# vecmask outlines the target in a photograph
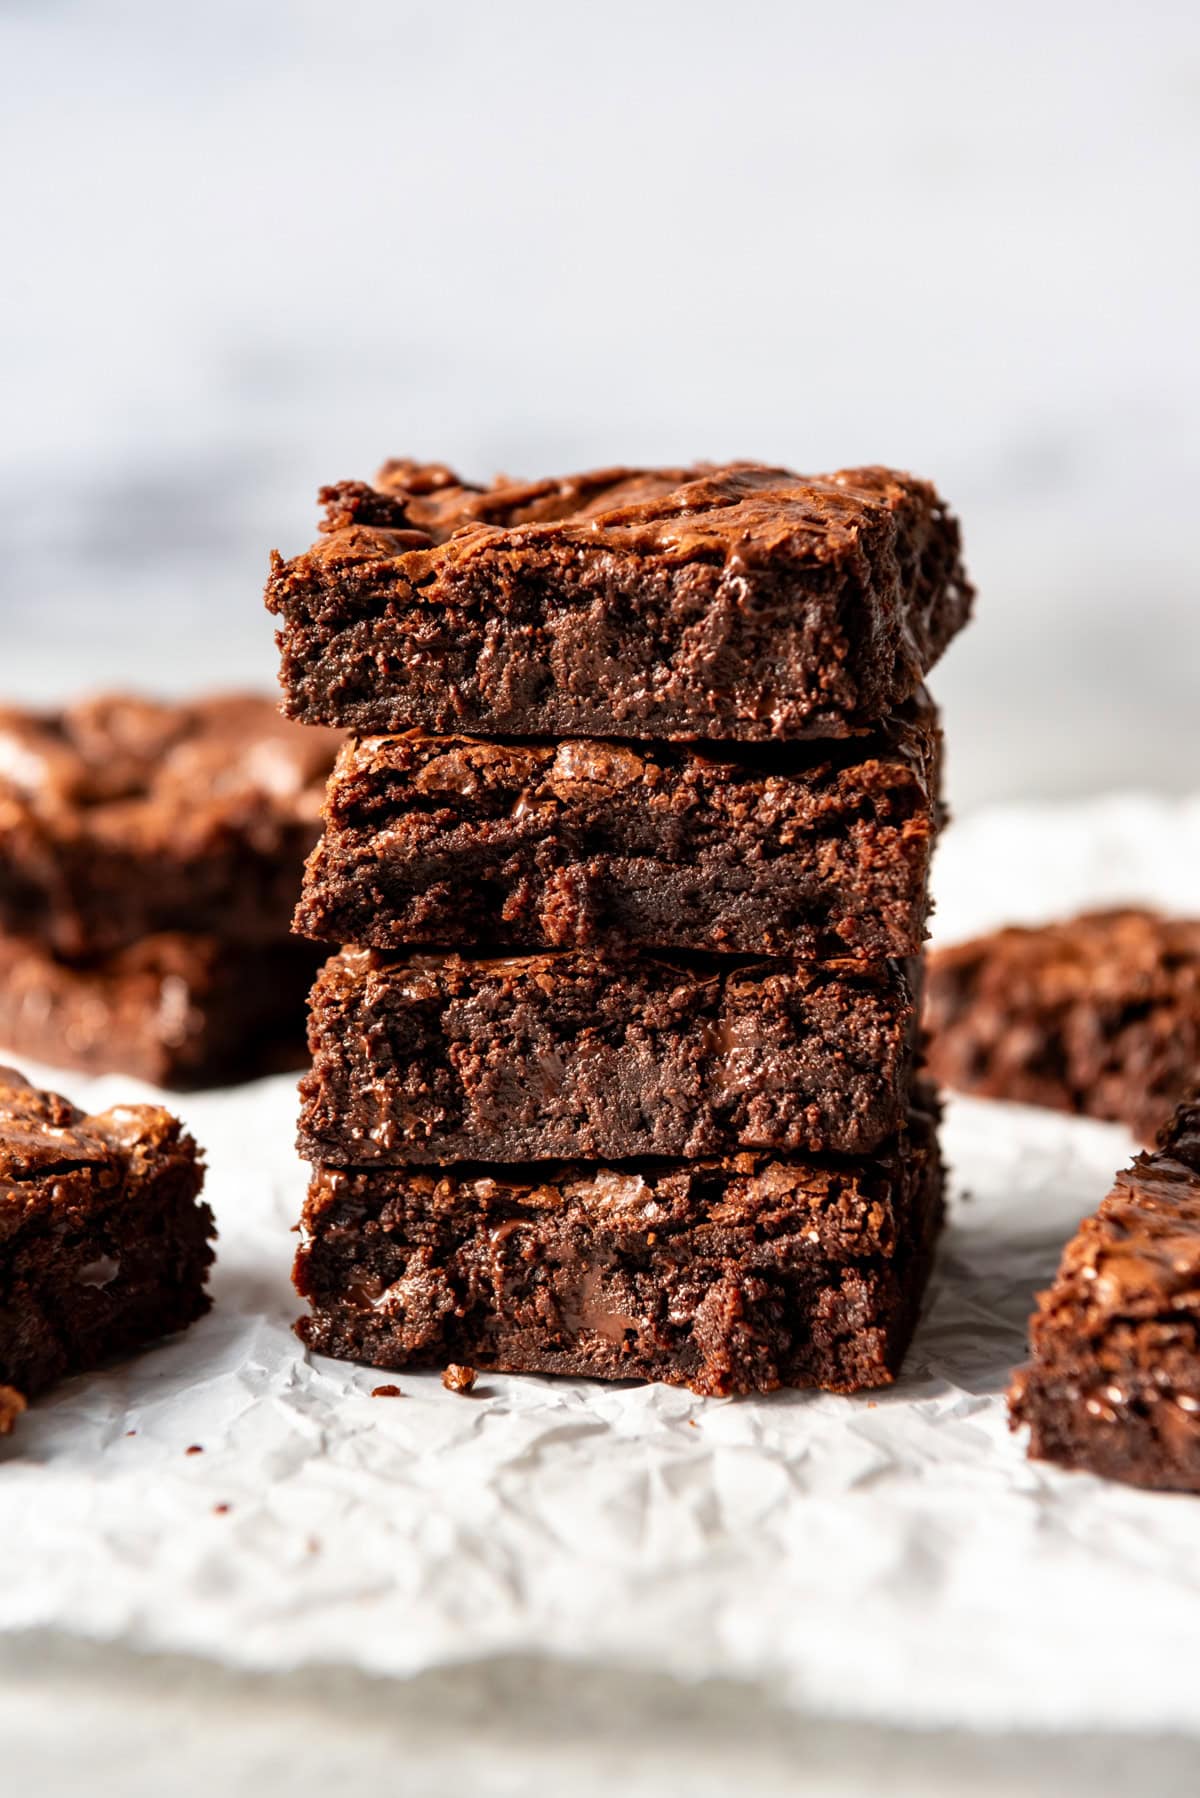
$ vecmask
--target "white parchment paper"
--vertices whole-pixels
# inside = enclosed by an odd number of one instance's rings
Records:
[[[952,1212],[926,1314],[901,1382],[889,1393],[853,1399],[786,1393],[755,1401],[702,1401],[672,1389],[484,1377],[470,1398],[444,1392],[437,1374],[386,1375],[308,1356],[294,1339],[288,1272],[304,1178],[291,1147],[296,1099],[289,1079],[175,1102],[207,1152],[220,1240],[213,1315],[190,1332],[111,1372],[70,1382],[35,1407],[0,1453],[0,1631],[50,1627],[141,1649],[186,1651],[257,1669],[337,1662],[392,1676],[477,1657],[522,1654],[760,1682],[794,1705],[900,1723],[1200,1729],[1200,1499],[1144,1494],[1029,1464],[1005,1424],[1002,1389],[1022,1351],[1026,1316],[1074,1223],[1097,1203],[1133,1146],[1121,1130],[1016,1108],[953,1102],[944,1140],[955,1178]],[[1200,806],[1121,798],[1077,809],[992,811],[953,828],[940,854],[938,935],[946,939],[1013,917],[1050,916],[1085,902],[1141,897],[1200,912]],[[89,1106],[139,1092],[127,1078],[90,1082],[33,1068]],[[373,1399],[371,1387],[394,1378],[404,1396]]]

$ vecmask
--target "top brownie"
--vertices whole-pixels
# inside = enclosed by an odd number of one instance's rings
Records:
[[[269,698],[231,693],[175,705],[127,696],[102,696],[55,712],[0,709],[0,930],[36,939],[66,957],[108,953],[149,934],[168,930],[207,933],[244,943],[266,943],[286,938],[303,860],[317,839],[324,784],[340,739],[332,732],[305,732],[285,721]]]
[[[973,595],[961,565],[958,526],[929,484],[877,467],[812,478],[749,463],[647,471],[614,470],[523,485],[467,486],[445,467],[392,461],[372,485],[346,483],[323,490],[326,513],[317,545],[289,561],[274,557],[266,604],[278,617],[285,710],[301,721],[385,734],[412,728],[469,734],[765,741],[854,735],[871,727],[910,696],[969,616]]]

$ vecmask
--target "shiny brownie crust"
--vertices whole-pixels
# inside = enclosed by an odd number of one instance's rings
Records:
[[[1040,1296],[1031,1327],[1031,1363],[1015,1375],[1009,1397],[1012,1427],[1030,1426],[1029,1455],[1137,1486],[1200,1493],[1200,1102],[1182,1106],[1162,1132],[1159,1150],[1138,1157],[1067,1246],[1054,1285]]]
[[[660,470],[612,470],[525,485],[471,488],[442,466],[397,462],[385,467],[374,486],[350,482],[325,490],[326,514],[318,544],[289,561],[274,557],[265,600],[277,619],[285,708],[294,719],[374,734],[407,730],[494,735],[776,741],[855,734],[884,718],[910,697],[970,614],[972,594],[961,565],[958,527],[930,485],[878,467],[812,478],[749,463]]]

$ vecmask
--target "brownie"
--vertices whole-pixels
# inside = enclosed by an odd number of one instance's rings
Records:
[[[227,694],[172,705],[129,696],[101,696],[52,713],[0,709],[0,931],[39,940],[65,958],[103,955],[163,929],[215,934],[236,943],[273,943],[287,937],[302,862],[317,838],[323,786],[339,740],[337,733],[300,730],[280,716],[272,700],[251,695]]]
[[[9,1054],[93,1074],[120,1071],[161,1087],[181,1089],[224,1084],[303,1065],[305,998],[319,959],[309,946],[286,940],[274,946],[235,946],[207,937],[165,932],[86,963],[67,963],[29,940],[0,936],[0,1043]]]
[[[312,939],[396,949],[414,945],[478,948],[640,947],[873,960],[919,953],[926,932],[928,870],[941,818],[938,794],[940,737],[933,705],[923,694],[872,737],[834,744],[700,751],[681,745],[627,745],[573,738],[554,745],[431,737],[419,732],[346,741],[325,799],[325,833],[309,862],[295,928]]]
[[[908,1108],[914,1059],[915,1009],[909,974],[900,964],[747,963],[723,956],[612,958],[589,950],[516,958],[390,957],[376,951],[347,949],[327,962],[311,995],[308,1030],[313,1067],[303,1078],[300,1148],[307,1159],[336,1165],[704,1155],[742,1147],[867,1153],[898,1129]]]
[[[1016,1373],[1009,1395],[1011,1426],[1030,1426],[1030,1456],[1136,1485],[1160,1489],[1200,1492],[1200,1098],[1180,1107],[1162,1133],[1157,1152],[1139,1155],[1068,1244],[1053,1286],[1041,1295],[1031,1325],[1031,1364]]]
[[[87,1370],[190,1324],[210,1308],[205,1286],[214,1232],[212,1212],[198,1197],[205,1173],[195,1144],[171,1114],[155,1106],[122,1105],[89,1117],[56,1093],[38,1091],[12,1069],[0,1069],[0,1384],[33,1396],[67,1375]]]
[[[386,1368],[464,1363],[481,1369],[665,1381],[711,1395],[813,1385],[847,1393],[893,1380],[914,1326],[942,1213],[942,1178],[933,1119],[916,1110],[898,1138],[876,1156],[856,1162],[777,1160],[747,1154],[702,1162],[447,1169],[316,1167],[304,1211],[294,1280],[313,1310],[296,1327],[314,1350]]]
[[[1130,909],[1090,913],[1039,928],[1009,928],[929,956],[926,1012],[931,1070],[945,1085],[980,1096],[1046,1106],[1127,1124],[1147,1144],[1178,1102],[1200,1080],[1200,920],[1169,919],[1148,911]]]
[[[887,717],[914,691],[969,616],[973,595],[962,570],[958,527],[931,486],[903,474],[872,467],[812,478],[750,463],[646,471],[617,469],[531,484],[466,485],[444,467],[398,462],[387,465],[374,486],[348,482],[322,491],[326,512],[319,543],[288,562],[274,556],[266,605],[278,617],[285,709],[296,719],[376,734],[420,729],[493,735],[768,741],[853,735]]]

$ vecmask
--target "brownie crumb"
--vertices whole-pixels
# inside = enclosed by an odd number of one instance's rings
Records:
[[[380,1385],[372,1389],[371,1396],[376,1397],[391,1398],[403,1396],[401,1389],[397,1385],[388,1383]]]
[[[476,1370],[471,1366],[451,1363],[443,1370],[442,1383],[447,1390],[463,1394],[470,1393],[476,1384]]]
[[[9,1385],[0,1385],[0,1437],[13,1433],[18,1417],[27,1409],[27,1402],[23,1394]]]

